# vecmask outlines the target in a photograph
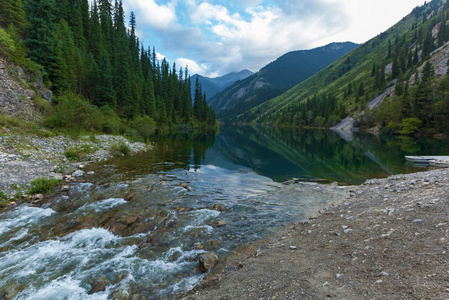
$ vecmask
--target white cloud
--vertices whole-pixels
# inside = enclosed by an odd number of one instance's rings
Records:
[[[128,0],[123,3],[125,11],[140,11],[139,17],[139,21],[142,25],[146,25],[150,26],[154,28],[167,28],[173,24],[177,22],[176,7],[176,2],[170,2],[165,5],[158,5],[155,0]]]
[[[308,49],[334,42],[350,41],[362,43],[392,26],[416,6],[423,4],[425,0],[305,0],[298,1],[288,0],[241,0],[237,2],[220,0],[148,0],[128,0],[124,2],[127,11],[135,10],[139,26],[146,26],[152,30],[152,34],[142,35],[146,38],[160,41],[162,45],[157,46],[158,50],[167,54],[174,59],[180,57],[176,62],[188,64],[191,74],[197,73],[208,76],[242,70],[246,68],[255,71],[289,51],[303,49]]]
[[[184,58],[177,58],[175,62],[177,67],[188,68],[190,74],[197,74],[210,77],[215,77],[219,75],[216,73],[209,73],[207,67],[204,65],[200,65],[196,62],[190,59]]]

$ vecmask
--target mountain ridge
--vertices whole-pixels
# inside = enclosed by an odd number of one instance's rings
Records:
[[[308,50],[301,50],[291,51],[281,56],[272,62],[263,67],[260,71],[236,83],[219,93],[210,100],[210,104],[216,112],[218,117],[223,120],[228,120],[239,114],[281,94],[298,83],[306,79],[318,71],[322,69],[340,57],[359,45],[351,42],[344,42],[342,43],[333,43],[320,47]]]
[[[197,77],[199,82],[202,87],[202,92],[206,94],[206,98],[210,99],[218,93],[224,89],[231,85],[237,81],[242,80],[254,74],[253,72],[247,69],[245,69],[239,72],[233,72],[226,74],[222,76],[212,78],[204,76],[197,74],[191,75],[191,84],[192,98],[193,100],[196,79]]]

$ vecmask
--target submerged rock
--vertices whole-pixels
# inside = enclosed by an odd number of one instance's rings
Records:
[[[218,257],[213,253],[204,253],[199,256],[199,270],[204,273],[208,271],[216,265],[218,261]]]

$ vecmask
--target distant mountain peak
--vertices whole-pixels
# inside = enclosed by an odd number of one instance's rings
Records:
[[[202,91],[206,94],[206,98],[209,100],[218,93],[223,90],[237,81],[244,79],[250,76],[254,73],[246,69],[242,70],[243,71],[229,73],[219,77],[211,78],[196,74],[191,77],[192,91],[192,95],[194,92],[194,87],[196,79],[197,78],[202,87]]]

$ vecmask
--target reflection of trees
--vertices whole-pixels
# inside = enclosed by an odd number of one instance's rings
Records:
[[[196,136],[192,138],[193,161],[194,165],[193,166],[195,170],[196,171],[200,166],[202,162],[203,161],[204,161],[207,150],[213,146],[215,142],[215,135],[213,134],[201,134]]]
[[[418,141],[414,138],[406,136],[400,136],[401,144],[401,150],[410,154],[415,154],[420,152],[421,148],[421,147],[418,143]]]
[[[293,165],[297,166],[296,173],[299,169],[302,174],[292,176],[310,176],[335,181],[353,183],[360,183],[368,178],[385,176],[415,170],[404,166],[404,155],[418,151],[424,151],[430,154],[441,152],[445,145],[432,146],[436,141],[414,140],[401,140],[395,137],[387,137],[383,136],[379,138],[368,134],[357,134],[352,142],[348,142],[331,131],[321,130],[288,129],[276,127],[237,127],[233,128],[222,129],[222,136],[216,141],[219,146],[219,151],[235,163],[249,167],[266,176],[271,176],[268,164],[264,162],[263,154],[275,155],[289,161]],[[266,164],[255,164],[260,161]]]

